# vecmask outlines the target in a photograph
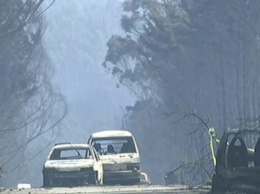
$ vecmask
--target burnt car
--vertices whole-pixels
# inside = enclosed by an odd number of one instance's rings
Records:
[[[129,131],[117,130],[108,130],[104,131],[97,132],[92,134],[88,141],[89,144],[94,146],[98,153],[102,162],[104,170],[104,183],[107,184],[123,184],[123,185],[127,184],[129,185],[140,184],[140,172],[141,174],[140,163],[141,163],[140,158],[139,150],[134,136]]]
[[[45,163],[44,164],[42,174],[43,172],[43,187],[66,186],[77,186],[91,184],[103,184],[103,167],[101,162],[99,156],[96,151],[91,145],[85,144],[77,144],[64,143],[60,144],[56,144],[52,149],[49,154]]]
[[[252,193],[260,193],[260,129],[230,129],[225,132],[220,140],[216,156],[216,164],[215,171],[213,176],[212,185],[212,193],[222,193],[228,191],[240,191]]]

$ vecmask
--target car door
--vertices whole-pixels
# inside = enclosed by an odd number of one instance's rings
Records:
[[[97,164],[99,168],[99,180],[102,185],[103,183],[103,165],[100,159],[99,155],[94,148],[94,153],[96,157],[97,161]]]
[[[97,153],[95,149],[92,149],[93,153],[93,156],[95,161],[94,168],[97,172],[98,173],[97,176],[99,177],[97,177],[100,184],[103,184],[103,166],[100,159],[98,154]]]

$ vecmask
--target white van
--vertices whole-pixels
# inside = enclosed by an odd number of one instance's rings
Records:
[[[89,139],[88,143],[92,145],[96,150],[99,153],[101,161],[103,165],[104,175],[104,183],[121,184],[136,184],[140,182],[140,157],[139,152],[136,141],[133,135],[129,131],[115,130],[111,130],[107,131],[103,131],[97,132],[91,135]]]

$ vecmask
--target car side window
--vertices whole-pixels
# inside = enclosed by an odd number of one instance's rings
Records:
[[[60,150],[56,149],[54,150],[53,151],[50,157],[50,160],[56,160],[60,159]]]
[[[95,159],[91,150],[90,148],[88,151],[88,155],[87,153],[88,157],[87,158],[91,159]]]

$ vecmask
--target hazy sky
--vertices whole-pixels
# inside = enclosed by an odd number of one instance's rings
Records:
[[[100,130],[120,128],[125,105],[133,104],[134,98],[125,87],[116,88],[116,79],[107,73],[101,65],[104,59],[107,50],[106,43],[110,36],[115,33],[122,33],[120,27],[121,8],[120,1],[115,0],[105,1],[86,0],[69,1],[56,0],[55,4],[46,12],[46,17],[47,27],[44,39],[46,49],[56,69],[54,81],[60,88],[62,93],[67,97],[69,112],[66,122],[67,131],[63,133],[62,137],[68,141],[71,137],[70,133],[74,134],[78,141],[86,141],[91,132]]]

